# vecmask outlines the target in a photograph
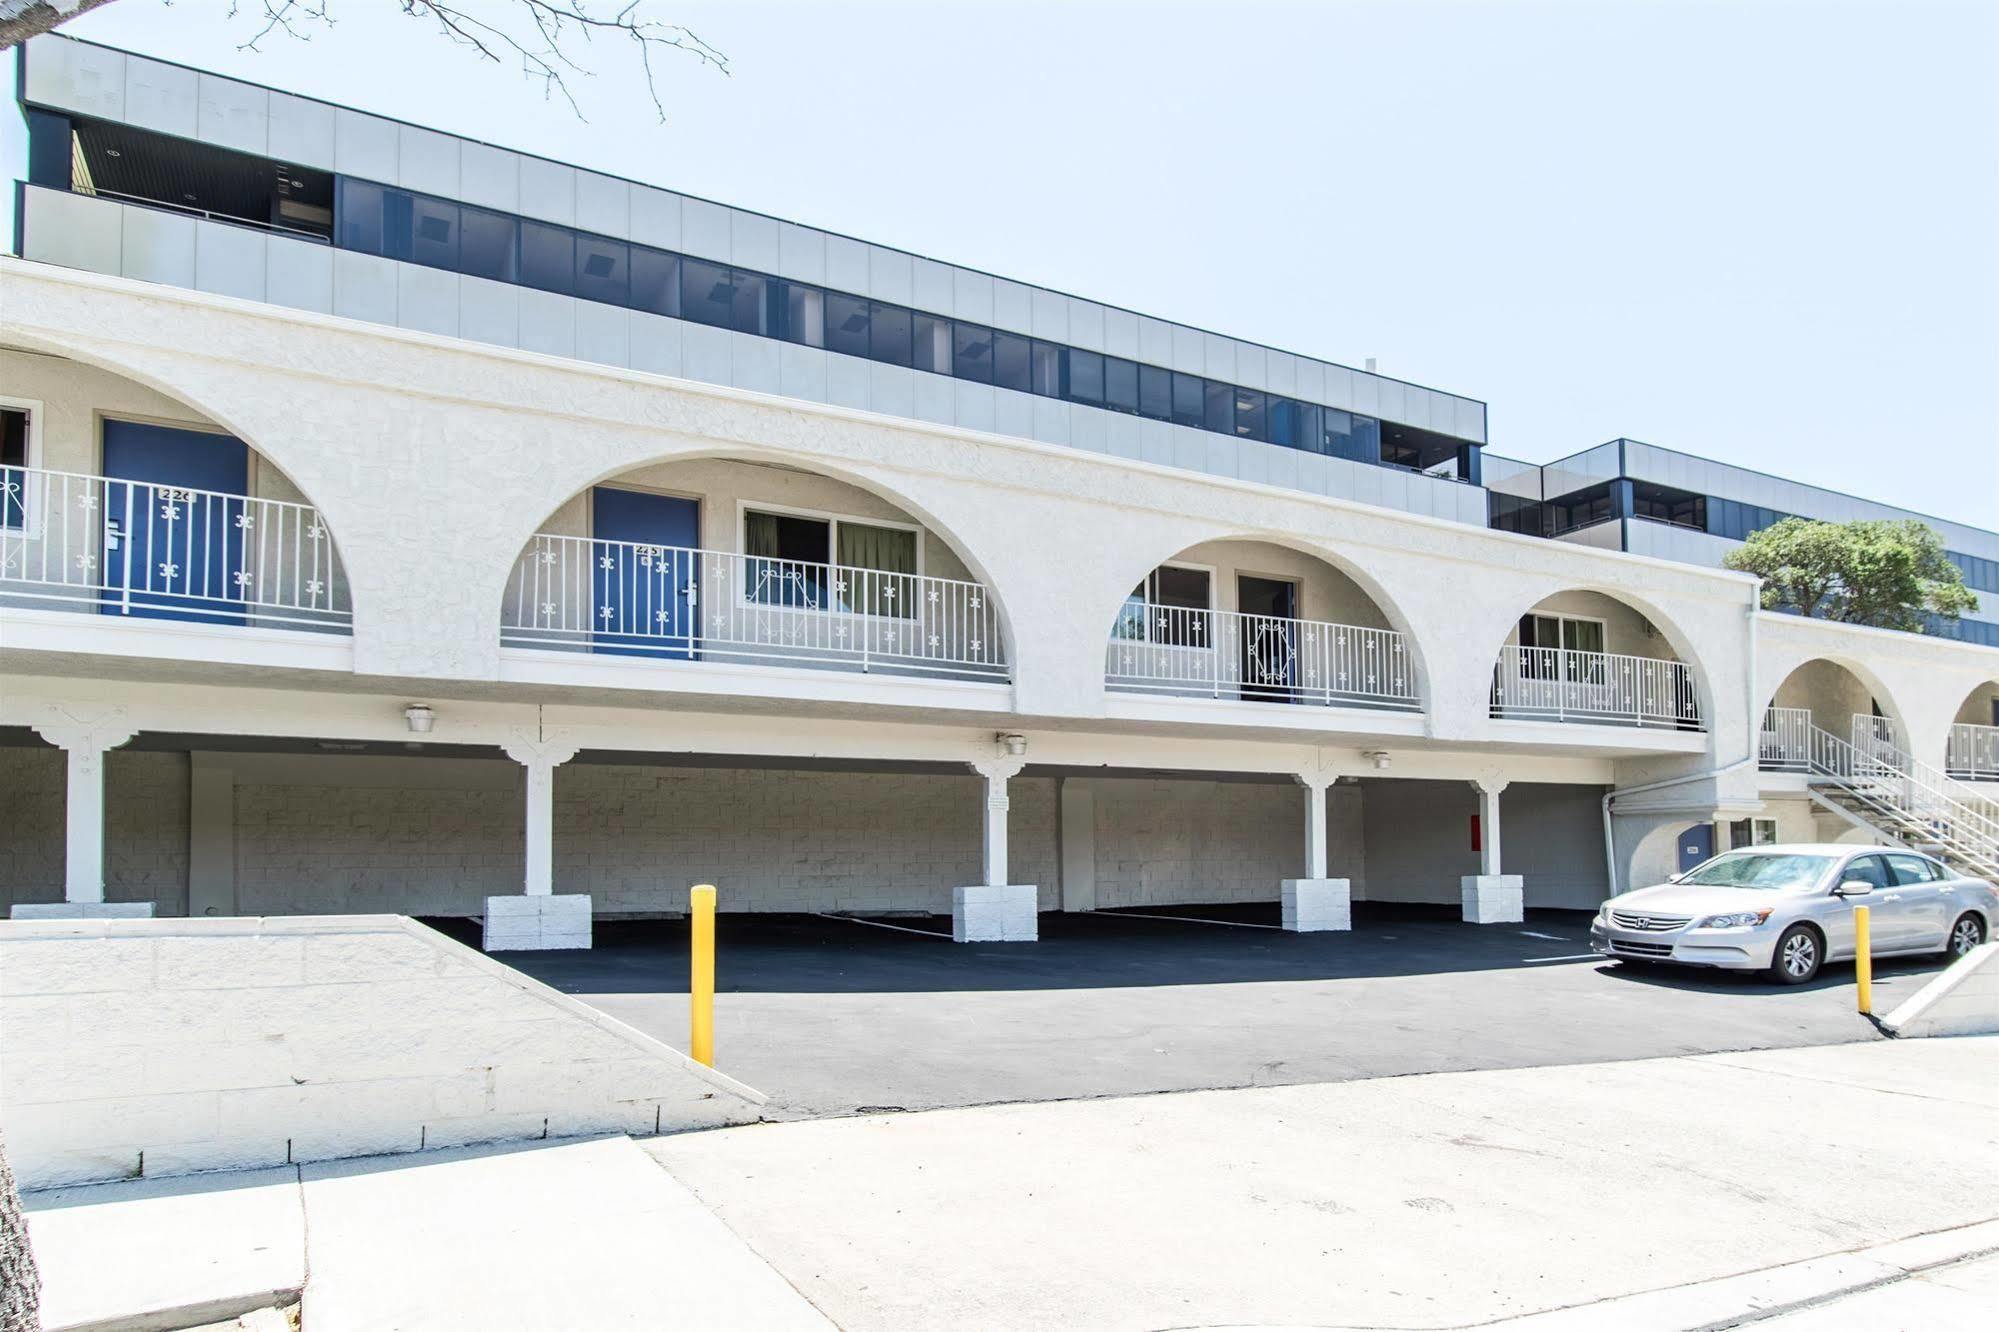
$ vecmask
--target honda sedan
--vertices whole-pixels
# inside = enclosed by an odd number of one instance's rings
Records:
[[[1604,902],[1591,926],[1592,949],[1613,959],[1768,972],[1780,984],[1800,984],[1811,980],[1825,962],[1851,958],[1855,952],[1854,906],[1869,906],[1871,951],[1877,956],[1935,953],[1961,957],[1988,939],[1999,916],[1999,890],[1985,880],[1962,876],[1932,857],[1903,849],[1832,844],[1765,845],[1723,853],[1662,884],[1625,893]]]

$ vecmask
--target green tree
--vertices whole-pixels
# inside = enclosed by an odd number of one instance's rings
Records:
[[[1976,596],[1964,586],[1960,570],[1947,556],[1938,532],[1917,520],[1830,522],[1791,517],[1758,532],[1725,558],[1726,567],[1762,577],[1761,603],[1764,609],[1793,611],[1836,621],[1902,630],[1921,629],[1926,612],[1951,620],[1979,605]]]

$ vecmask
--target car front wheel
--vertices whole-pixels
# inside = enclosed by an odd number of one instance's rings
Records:
[[[1769,970],[1773,980],[1780,984],[1796,985],[1808,982],[1816,976],[1822,964],[1824,951],[1821,937],[1808,926],[1794,925],[1779,938],[1774,949]]]
[[[1975,914],[1967,912],[1954,923],[1948,937],[1945,951],[1947,956],[1954,959],[1963,957],[1984,943],[1985,931],[1982,919]]]

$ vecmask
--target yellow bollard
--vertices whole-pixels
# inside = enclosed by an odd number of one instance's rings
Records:
[[[1858,1011],[1864,1015],[1871,1015],[1871,961],[1870,908],[1864,904],[1854,907],[1854,917],[1856,948],[1855,964],[1856,972]]]
[[[715,932],[716,888],[711,885],[697,885],[690,889],[691,961],[690,990],[690,1056],[704,1065],[713,1066],[714,1030]]]

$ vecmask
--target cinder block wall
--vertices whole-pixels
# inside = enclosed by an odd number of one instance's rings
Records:
[[[1282,879],[1300,877],[1304,871],[1305,793],[1297,784],[1175,779],[1089,778],[1095,794],[1097,904],[1106,908],[1210,902],[1276,901]],[[1353,879],[1357,894],[1366,891],[1359,787],[1333,787],[1328,794],[1329,875]]]
[[[1478,856],[1470,842],[1470,820],[1477,811],[1477,799],[1467,782],[1372,778],[1364,783],[1364,825],[1371,897],[1375,900],[1451,904],[1459,902],[1459,877],[1479,872]],[[1600,787],[1518,783],[1509,786],[1501,796],[1502,868],[1525,878],[1526,904],[1531,907],[1594,908],[1606,895],[1608,880],[1600,818]]]
[[[410,921],[378,917],[0,923],[0,1128],[19,1181],[26,1188],[597,1132],[648,1133],[755,1121],[761,1097],[630,1028]]]
[[[161,914],[180,914],[186,911],[188,871],[188,758],[186,754],[113,751],[106,761],[106,898],[112,901],[153,901]],[[65,757],[53,747],[0,747],[0,915],[14,903],[53,902],[63,899],[65,847]]]

